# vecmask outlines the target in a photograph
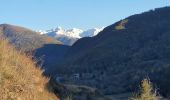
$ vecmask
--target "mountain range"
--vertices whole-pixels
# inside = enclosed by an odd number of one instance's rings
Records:
[[[98,91],[97,93],[100,94],[107,96],[118,94],[129,93],[133,93],[138,88],[140,83],[144,78],[149,77],[154,87],[158,88],[158,92],[165,97],[170,97],[170,79],[169,81],[170,70],[170,7],[165,7],[163,8],[157,8],[153,10],[130,16],[102,29],[102,31],[99,29],[91,29],[87,31],[83,31],[79,29],[64,30],[60,27],[53,30],[38,33],[22,27],[5,24],[0,25],[0,31],[1,35],[9,40],[15,47],[19,49],[23,49],[27,51],[33,51],[33,55],[35,59],[41,59],[38,63],[45,70],[43,74],[49,76],[55,81],[54,84],[58,82],[67,86],[69,86],[69,89],[74,89],[78,86],[77,92],[79,91],[77,94],[81,95],[80,90],[84,90],[90,94],[89,90]],[[69,38],[67,37],[77,39],[72,42],[71,43],[72,39],[68,42],[63,42],[68,39]],[[56,92],[59,92],[58,86],[53,87]],[[92,87],[89,89],[87,90],[87,87]],[[66,89],[66,86],[61,89]],[[106,100],[105,98],[100,100]]]
[[[143,78],[149,77],[150,79],[159,90],[162,95],[166,96],[170,95],[170,89],[169,85],[170,81],[169,79],[170,71],[170,15],[170,7],[163,8],[159,8],[152,10],[143,13],[130,16],[115,23],[107,27],[97,35],[93,37],[87,37],[80,39],[70,47],[64,56],[64,59],[59,63],[52,67],[54,71],[50,74],[55,77],[59,75],[63,75],[64,84],[71,84],[84,85],[97,88],[101,91],[106,95],[118,94],[131,92],[135,91],[138,85]],[[73,77],[75,75],[79,75],[79,78],[75,80]]]
[[[82,29],[75,28],[67,30],[66,30],[61,27],[57,27],[57,28],[45,31],[40,30],[36,32],[39,32],[40,34],[49,36],[56,39],[57,40],[62,42],[63,44],[68,45],[72,45],[79,39],[85,37],[91,37],[95,36],[101,31],[105,28],[104,27],[100,28],[97,28],[89,29],[85,31],[81,30]]]

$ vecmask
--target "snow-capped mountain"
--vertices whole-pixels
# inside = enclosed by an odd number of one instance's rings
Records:
[[[96,35],[105,28],[103,27],[101,28],[97,28],[89,29],[79,34],[81,38],[82,37],[92,37]]]
[[[84,31],[80,29],[76,28],[71,29],[67,30],[66,30],[61,27],[57,27],[57,28],[45,31],[39,30],[38,32],[43,35],[47,35],[56,39],[60,41],[66,45],[71,45],[75,43],[78,39],[85,37],[92,37],[98,34],[98,33],[104,29],[104,27],[100,28],[96,28],[90,29]]]
[[[83,30],[75,28],[71,29],[66,31],[66,36],[77,38],[81,38],[80,35],[81,32],[82,34]]]

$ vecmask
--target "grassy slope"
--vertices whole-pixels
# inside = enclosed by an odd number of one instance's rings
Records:
[[[49,80],[41,76],[41,72],[42,73],[35,65],[35,62],[34,62],[28,57],[22,53],[15,50],[12,46],[8,45],[7,41],[1,39],[0,42],[0,84],[0,100],[57,100],[57,99],[53,94],[49,93],[45,87],[45,85],[48,81]]]

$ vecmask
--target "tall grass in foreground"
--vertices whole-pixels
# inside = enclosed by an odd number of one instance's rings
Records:
[[[148,80],[150,79],[144,79],[141,83],[140,93],[136,96],[133,98],[130,99],[133,100],[159,100],[159,97],[156,91],[154,90],[152,85],[150,81]]]
[[[30,59],[30,57],[26,56],[24,53],[17,51],[11,46],[10,46],[6,40],[2,39],[0,39],[0,100],[59,100],[53,94],[49,93],[47,89],[45,88],[46,84],[48,81],[49,80],[43,77],[42,77],[40,69],[35,66],[35,62]]]

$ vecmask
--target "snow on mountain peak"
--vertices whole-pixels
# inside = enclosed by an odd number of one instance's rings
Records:
[[[95,36],[101,31],[105,28],[103,27],[101,28],[97,28],[89,29],[85,31],[80,34],[80,37],[91,37]]]
[[[61,27],[57,27],[57,28],[46,31],[42,31],[42,30],[36,32],[39,32],[41,34],[45,34],[51,37],[55,38],[59,40],[63,40],[60,42],[63,42],[67,45],[71,45],[77,40],[84,37],[91,37],[95,36],[101,31],[105,28],[104,27],[100,28],[95,28],[89,29],[85,31],[82,30],[77,28],[74,28],[66,30]],[[67,42],[70,41],[71,41],[71,43]]]
[[[74,38],[90,37],[92,37],[96,35],[105,28],[101,27],[103,28],[95,28],[89,29],[85,31],[82,30],[77,28],[74,28],[66,30],[61,27],[57,27],[57,28],[46,31],[41,31],[43,30],[36,31],[39,32],[41,34],[47,34],[48,36],[49,32],[51,35],[53,32],[53,37],[55,33],[55,35],[62,35]]]
[[[75,28],[72,29],[70,29],[66,31],[67,35],[68,36],[77,38],[81,38],[80,35],[81,32],[82,34],[83,30]]]
[[[35,31],[42,35],[47,33],[47,31],[39,30]]]

